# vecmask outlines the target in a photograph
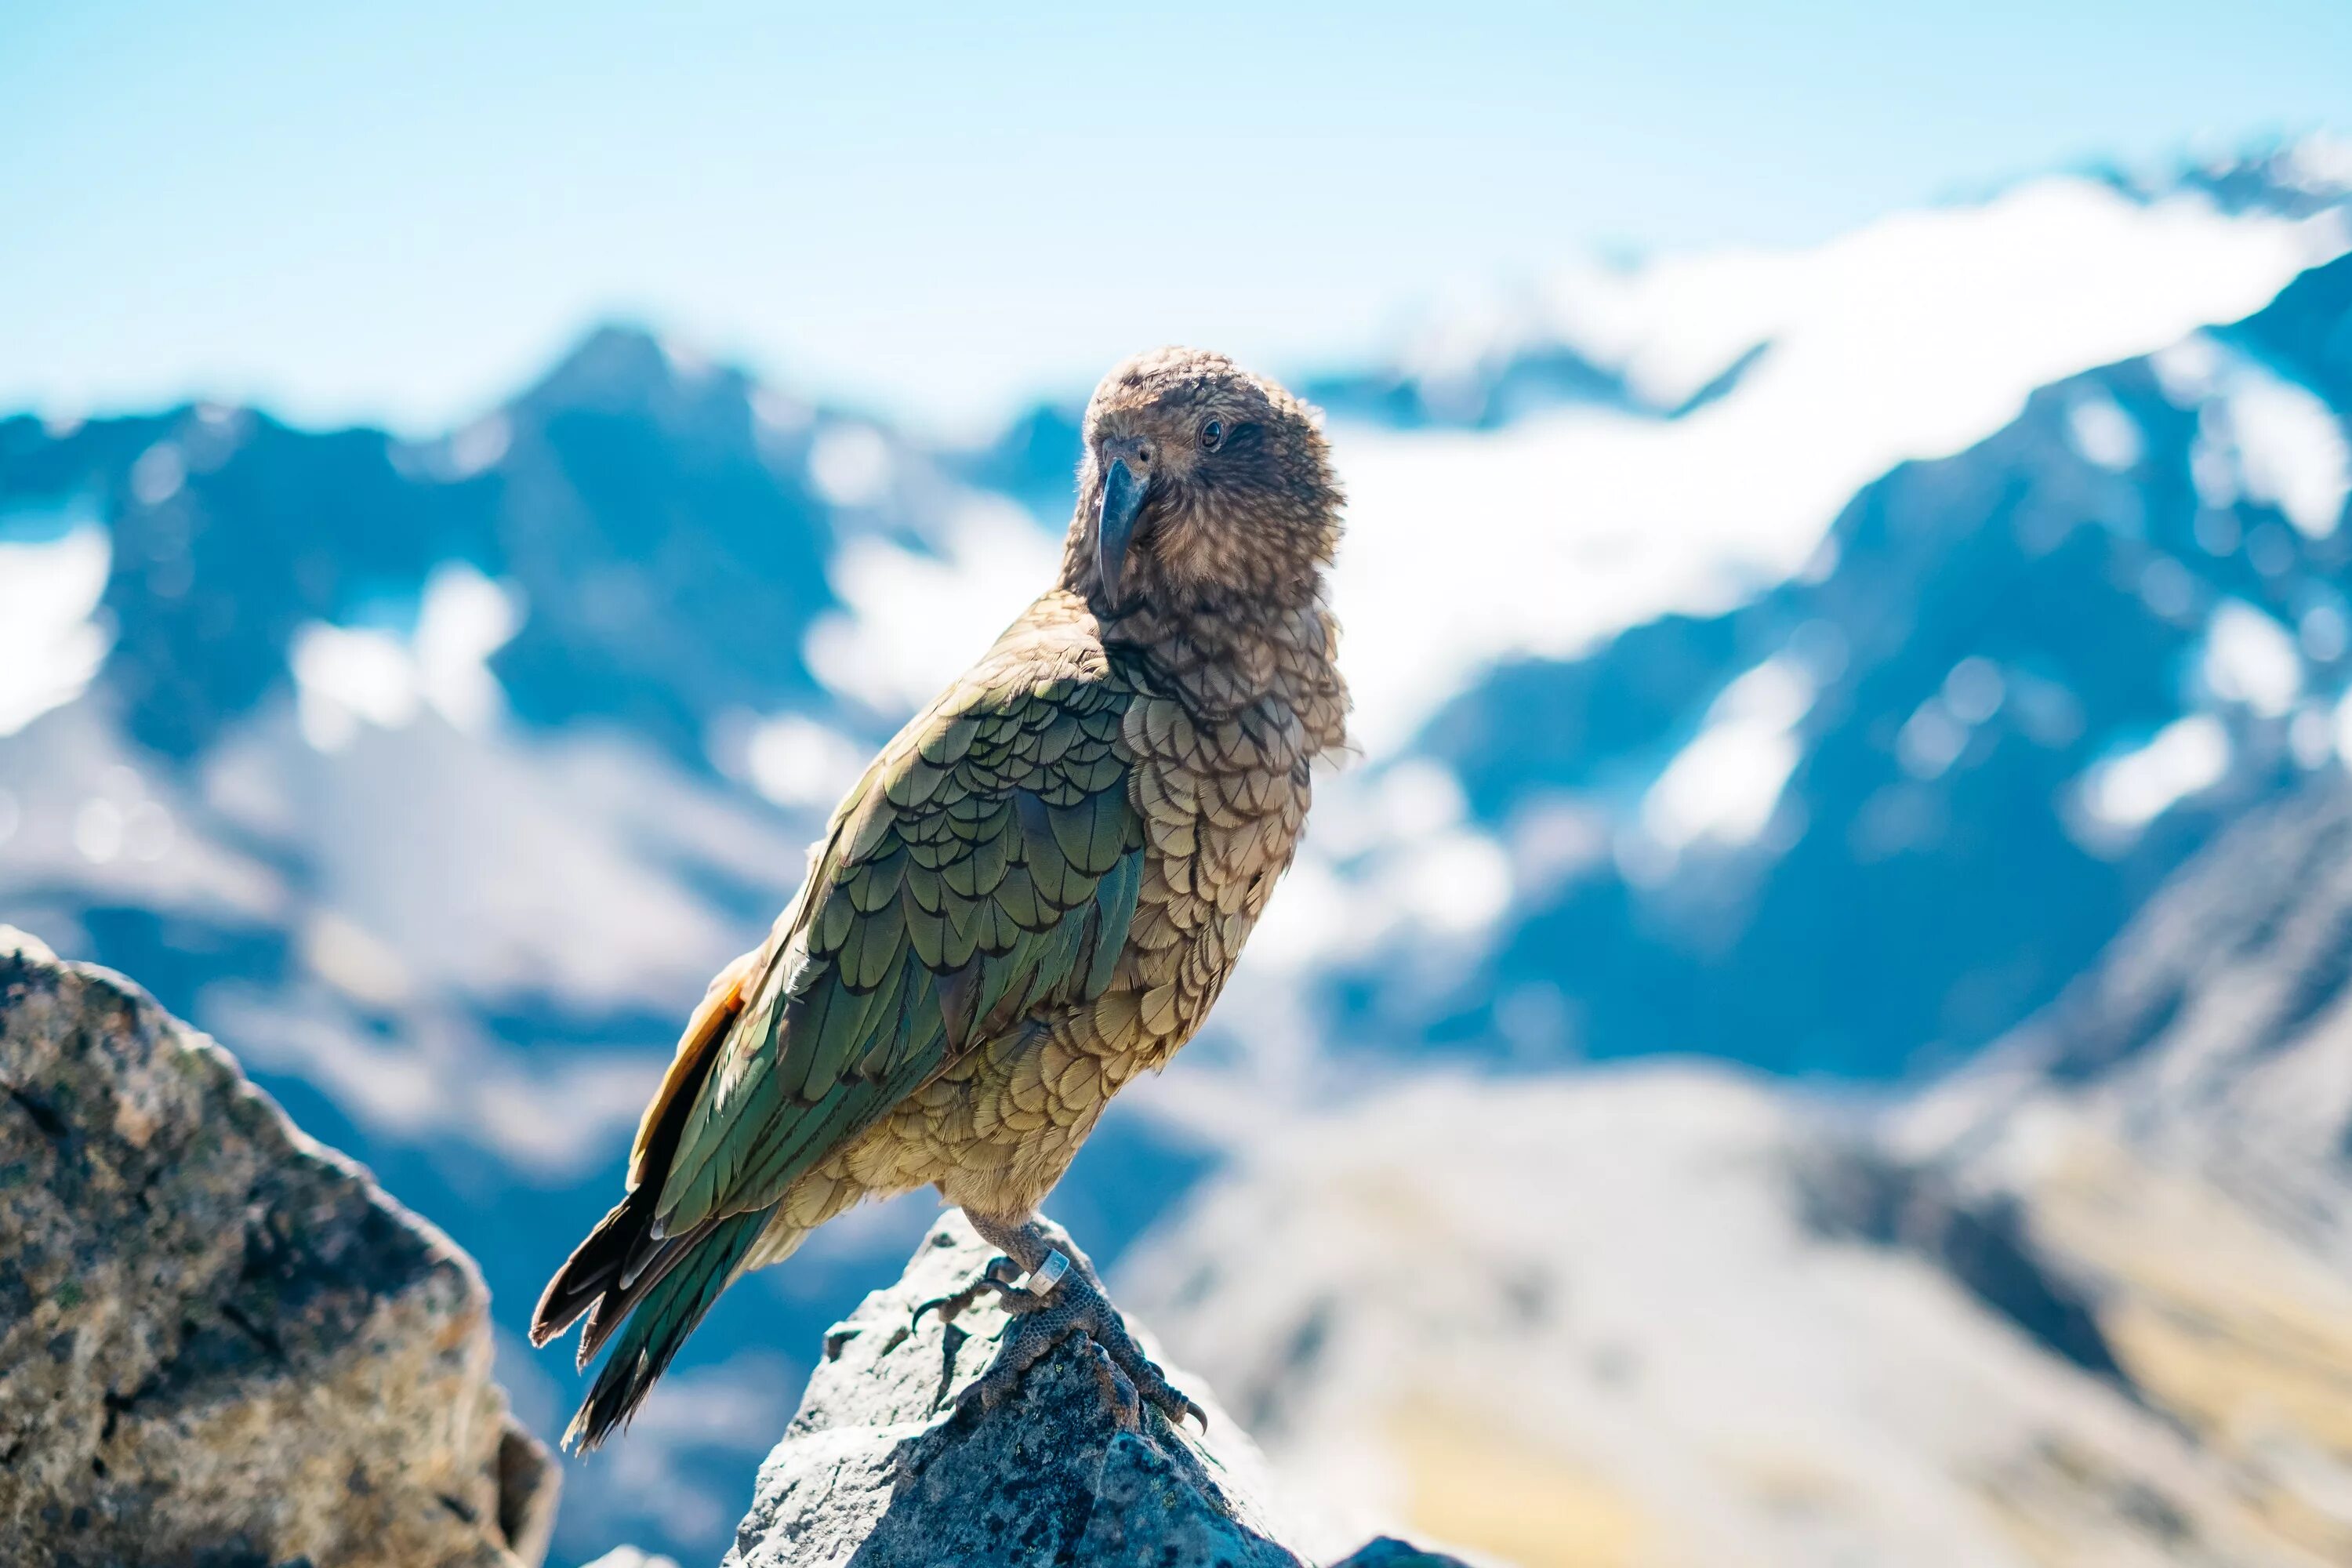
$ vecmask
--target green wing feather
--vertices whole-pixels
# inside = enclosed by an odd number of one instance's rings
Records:
[[[1015,635],[890,743],[838,809],[785,944],[725,1041],[688,1118],[655,1206],[661,1234],[675,1235],[776,1204],[791,1183],[922,1086],[960,1050],[1045,1004],[1094,998],[1107,987],[1136,906],[1142,876],[1143,826],[1129,795],[1129,763],[1118,746],[1119,720],[1135,687],[1092,643],[1053,647]]]
[[[765,1215],[741,1215],[721,1222],[692,1249],[680,1265],[655,1281],[635,1303],[598,1378],[564,1435],[565,1445],[585,1450],[598,1447],[614,1427],[629,1417],[728,1284],[760,1233]]]

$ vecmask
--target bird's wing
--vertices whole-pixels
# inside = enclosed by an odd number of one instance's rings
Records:
[[[662,1085],[643,1113],[632,1148],[628,1181],[632,1190],[660,1171],[650,1168],[663,1157],[657,1150],[658,1131],[680,1098],[692,1096],[699,1088],[707,1070],[709,1052],[742,1010],[744,987],[762,973],[779,944],[785,921],[778,921],[779,932],[761,946],[736,957],[715,976],[689,1017]]]
[[[724,1027],[706,1027],[709,1070],[671,1074],[696,1095],[661,1181],[655,1213],[661,1235],[681,1236],[719,1217],[772,1206],[793,1180],[917,1089],[968,1044],[1000,1032],[1038,1006],[1100,995],[1125,943],[1141,880],[1143,833],[1118,733],[1134,688],[1091,637],[1043,638],[1016,632],[893,741],[838,808],[805,888],[761,958],[716,984],[704,1006]]]

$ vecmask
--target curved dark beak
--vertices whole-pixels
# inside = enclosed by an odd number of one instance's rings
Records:
[[[1124,562],[1146,495],[1146,485],[1136,479],[1123,461],[1112,460],[1105,473],[1097,527],[1097,566],[1107,605],[1118,604]]]

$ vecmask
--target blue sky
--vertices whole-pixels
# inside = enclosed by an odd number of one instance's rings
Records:
[[[2352,130],[2352,3],[2066,4],[1236,6],[1202,2],[1120,17],[1097,7],[782,6],[133,5],[0,5],[0,407],[61,413],[153,405],[197,393],[258,400],[306,424],[366,419],[426,431],[484,406],[530,376],[594,319],[634,315],[792,382],[947,426],[976,426],[1033,392],[1082,387],[1119,353],[1160,341],[1207,342],[1277,370],[1363,355],[1445,290],[1528,276],[1574,253],[1811,240],[1887,211],[2096,156],[2150,161],[2282,131]]]

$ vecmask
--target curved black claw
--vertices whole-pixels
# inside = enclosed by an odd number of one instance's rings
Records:
[[[911,1313],[908,1325],[910,1332],[926,1313],[937,1308],[941,1313],[943,1321],[952,1322],[961,1313],[971,1307],[980,1296],[992,1289],[1008,1301],[1020,1293],[1012,1282],[1022,1271],[1017,1261],[1009,1257],[1001,1255],[991,1259],[975,1279],[957,1290],[919,1303]]]
[[[1028,1370],[1073,1333],[1083,1334],[1091,1347],[1091,1361],[1108,1407],[1123,1429],[1140,1429],[1142,1404],[1148,1403],[1173,1424],[1192,1417],[1206,1433],[1205,1411],[1171,1384],[1160,1367],[1145,1353],[1087,1268],[1070,1268],[1047,1292],[999,1288],[1013,1316],[987,1370],[957,1398],[957,1409],[989,1410],[1013,1394]]]

